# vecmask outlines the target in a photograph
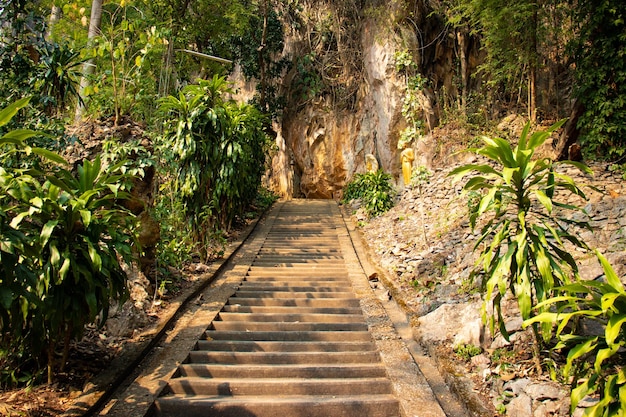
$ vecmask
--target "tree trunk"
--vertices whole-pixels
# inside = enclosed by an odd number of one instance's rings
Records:
[[[584,111],[584,107],[578,99],[577,99],[574,104],[567,122],[566,123],[557,143],[555,147],[556,157],[557,160],[565,160],[569,158],[569,149],[578,139],[580,132],[577,126],[578,121]]]
[[[52,5],[51,10],[46,37],[48,40],[51,36],[53,31],[53,29],[56,24],[60,19],[62,14],[62,10],[60,6]]]
[[[458,44],[461,78],[461,110],[464,117],[466,114],[467,101],[469,85],[469,75],[467,57],[467,36],[463,29],[462,30],[457,31],[457,40]]]
[[[82,98],[85,94],[86,89],[91,85],[91,78],[95,71],[94,59],[88,59],[83,66],[83,73],[80,84],[79,94],[79,98],[76,110],[75,118],[78,120],[83,116],[85,109],[85,104]],[[92,4],[88,34],[88,47],[92,46],[93,41],[100,32],[103,0],[92,0]]]
[[[266,82],[267,84],[266,75],[266,70],[265,51],[267,40],[267,31],[269,7],[269,0],[265,0],[261,3],[263,6],[263,24],[261,42],[258,48],[258,55],[260,75],[260,103],[261,107],[264,112],[268,110],[266,100]]]
[[[532,5],[533,9],[533,13],[531,21],[531,49],[529,59],[530,57],[529,84],[529,117],[532,122],[535,123],[537,119],[537,78],[538,56],[538,4],[535,0]]]

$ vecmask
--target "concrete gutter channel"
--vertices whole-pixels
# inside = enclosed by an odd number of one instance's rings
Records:
[[[168,381],[180,374],[179,367],[199,344],[209,325],[216,319],[231,297],[235,296],[249,270],[284,206],[294,202],[279,202],[259,221],[248,228],[237,241],[229,246],[223,261],[213,266],[207,277],[178,302],[172,304],[165,320],[153,331],[145,335],[141,343],[122,357],[118,357],[108,371],[98,377],[91,388],[75,402],[67,416],[92,416],[135,417],[151,415],[155,412],[153,403],[160,395],[171,390]],[[470,415],[465,408],[450,391],[433,360],[425,354],[415,339],[411,326],[404,312],[388,294],[385,289],[372,287],[367,277],[379,272],[369,261],[365,247],[353,223],[342,214],[335,202],[329,202],[335,229],[338,233],[336,244],[340,247],[354,294],[359,300],[365,321],[385,368],[403,417],[462,417]],[[244,417],[256,415],[242,409],[241,414],[228,414]],[[175,415],[187,416],[191,409],[186,409]],[[280,414],[286,417],[296,417],[296,415]],[[361,417],[368,417],[368,413],[361,413]],[[396,417],[385,413],[383,417]]]

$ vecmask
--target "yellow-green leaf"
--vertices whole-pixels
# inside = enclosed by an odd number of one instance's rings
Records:
[[[101,269],[102,263],[100,255],[98,253],[91,242],[87,241],[88,245],[88,251],[90,259],[96,271],[100,271]]]
[[[83,224],[85,228],[89,227],[89,226],[91,222],[92,215],[91,211],[87,210],[81,210],[79,211],[82,219]]]
[[[597,352],[594,365],[594,369],[598,374],[602,372],[602,363],[607,359],[611,357],[616,353],[619,348],[617,345],[612,347],[601,349]]]
[[[546,209],[551,215],[553,208],[552,200],[544,193],[544,192],[540,190],[536,190],[535,193],[536,196],[539,201]]]
[[[605,335],[606,341],[609,346],[614,345],[615,341],[619,335],[621,327],[626,320],[626,314],[617,315],[616,314],[611,316],[607,324],[605,331]]]
[[[60,253],[56,245],[52,244],[50,246],[50,260],[51,264],[55,267],[58,266],[60,259]]]
[[[62,265],[59,271],[59,277],[60,281],[63,281],[67,275],[68,272],[70,267],[71,263],[70,259],[66,257],[64,260]]]
[[[0,111],[0,127],[6,125],[19,110],[27,105],[30,101],[30,97],[27,97],[20,99],[5,108]]]
[[[606,258],[597,250],[595,252],[603,268],[608,284],[616,290],[622,294],[626,294],[624,286],[612,267]]]

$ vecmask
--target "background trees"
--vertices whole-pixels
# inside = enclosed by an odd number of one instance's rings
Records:
[[[484,59],[469,76],[481,81],[474,85],[474,92],[482,93],[487,106],[495,107],[497,112],[507,108],[525,108],[530,120],[542,119],[553,120],[571,115],[573,125],[579,128],[584,152],[590,157],[617,159],[622,155],[623,144],[624,110],[624,46],[626,40],[625,7],[621,3],[609,1],[571,0],[554,1],[536,0],[456,0],[435,3],[437,11],[445,16],[462,36],[458,42],[458,47],[465,52],[467,45],[461,41],[470,36],[477,39],[484,54]],[[576,133],[561,143],[566,156],[568,146],[579,138]],[[459,68],[465,65],[466,54],[458,54]]]

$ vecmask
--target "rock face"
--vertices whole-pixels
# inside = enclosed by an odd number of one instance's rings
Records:
[[[375,155],[381,168],[397,177],[399,170],[397,146],[398,131],[401,126],[401,95],[403,91],[403,82],[394,75],[393,66],[394,40],[384,40],[374,23],[365,25],[362,36],[365,79],[358,98],[355,110],[328,110],[333,104],[322,98],[296,111],[287,112],[284,116],[278,140],[279,150],[272,163],[275,190],[286,196],[314,198],[329,198],[338,197],[341,190],[355,172],[366,172],[365,157],[368,153]],[[292,163],[291,170],[285,170],[285,161]]]
[[[444,90],[454,99],[458,89],[453,79],[456,69],[454,62],[454,41],[443,35],[446,23],[433,16],[431,7],[426,0],[414,0],[407,2],[366,2],[327,0],[303,0],[298,3],[298,11],[290,10],[283,13],[284,44],[282,53],[275,60],[286,59],[290,64],[274,87],[287,104],[272,129],[276,132],[275,150],[266,177],[266,185],[282,197],[339,198],[342,190],[355,174],[366,172],[365,155],[373,154],[381,170],[392,175],[394,182],[401,183],[400,152],[398,145],[402,131],[408,127],[403,108],[410,76],[418,75],[426,81],[422,87],[411,87],[413,129],[421,131],[412,133],[416,158],[413,164],[428,166],[434,152],[438,151],[430,138],[431,131],[436,127],[441,98],[434,91]],[[231,76],[237,87],[236,99],[250,99],[254,84],[244,80],[241,70],[236,67]],[[466,55],[474,57],[479,47],[475,45],[464,48]],[[405,64],[398,66],[396,52],[402,52]],[[407,52],[416,67],[405,67]]]

